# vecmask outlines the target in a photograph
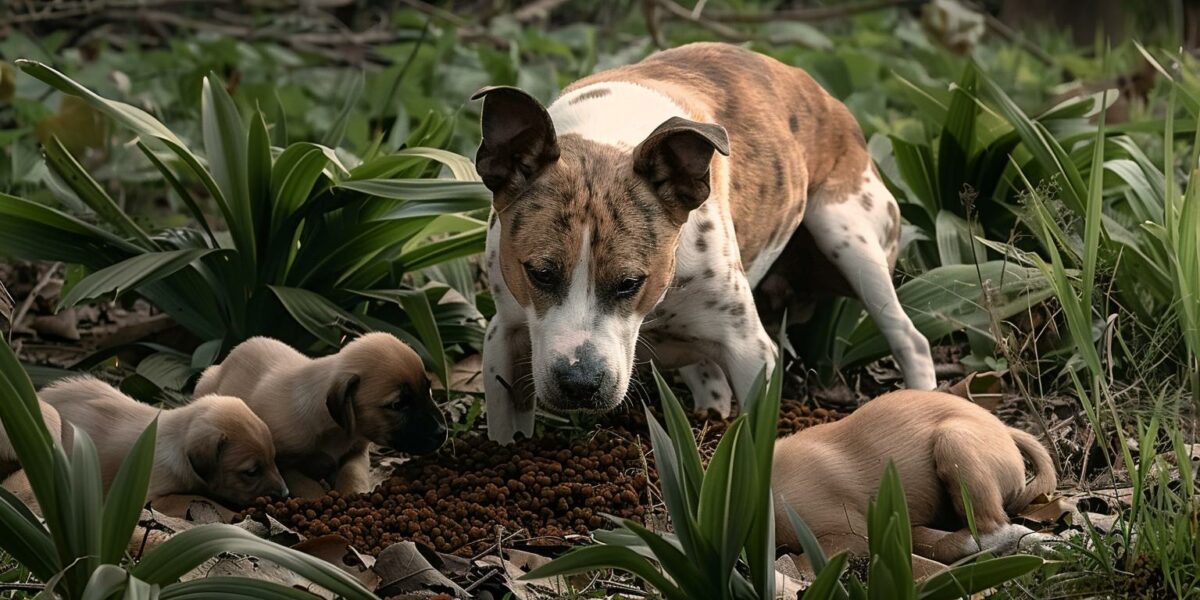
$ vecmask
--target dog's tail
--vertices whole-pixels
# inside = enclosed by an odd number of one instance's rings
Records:
[[[1015,514],[1026,507],[1039,495],[1052,493],[1057,488],[1057,476],[1053,462],[1047,450],[1035,436],[1017,429],[1009,428],[1010,435],[1020,451],[1032,464],[1033,476],[1023,489],[1008,502],[1005,508],[1010,515]]]

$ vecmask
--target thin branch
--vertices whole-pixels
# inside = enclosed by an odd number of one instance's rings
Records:
[[[761,13],[711,12],[705,16],[714,21],[736,23],[762,23],[780,20],[787,20],[809,22],[816,22],[847,17],[863,13],[892,8],[905,8],[925,4],[928,0],[871,0],[858,3],[838,6],[803,8]]]

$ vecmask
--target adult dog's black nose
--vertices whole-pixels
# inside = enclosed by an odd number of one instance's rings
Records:
[[[597,404],[597,396],[604,385],[606,373],[603,361],[599,359],[592,344],[589,342],[582,345],[576,352],[577,361],[569,362],[565,357],[556,360],[552,371],[560,393],[562,404],[567,408],[589,409]]]

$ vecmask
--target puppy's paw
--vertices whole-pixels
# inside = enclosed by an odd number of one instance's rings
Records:
[[[1017,551],[1023,553],[1030,554],[1042,557],[1052,557],[1056,555],[1056,545],[1062,543],[1064,540],[1056,535],[1038,532],[1032,532],[1022,536],[1019,540],[1017,546]]]

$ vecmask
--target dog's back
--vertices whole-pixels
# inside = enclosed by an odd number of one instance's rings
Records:
[[[195,388],[195,398],[211,394],[220,394],[241,398],[252,407],[277,393],[271,391],[282,384],[281,379],[289,378],[289,374],[312,361],[290,346],[276,339],[264,337],[256,337],[243,342],[233,349],[224,361],[205,370]]]
[[[15,450],[3,425],[0,423],[0,482],[20,468],[20,464]],[[58,412],[51,406],[45,402],[39,400],[39,406],[44,424],[53,439],[61,443],[62,423]]]
[[[55,383],[39,392],[39,398],[54,408],[63,420],[86,432],[97,447],[107,447],[115,443],[120,444],[129,439],[135,439],[150,423],[158,413],[158,409],[136,401],[103,381],[90,376],[84,376],[65,379]]]

